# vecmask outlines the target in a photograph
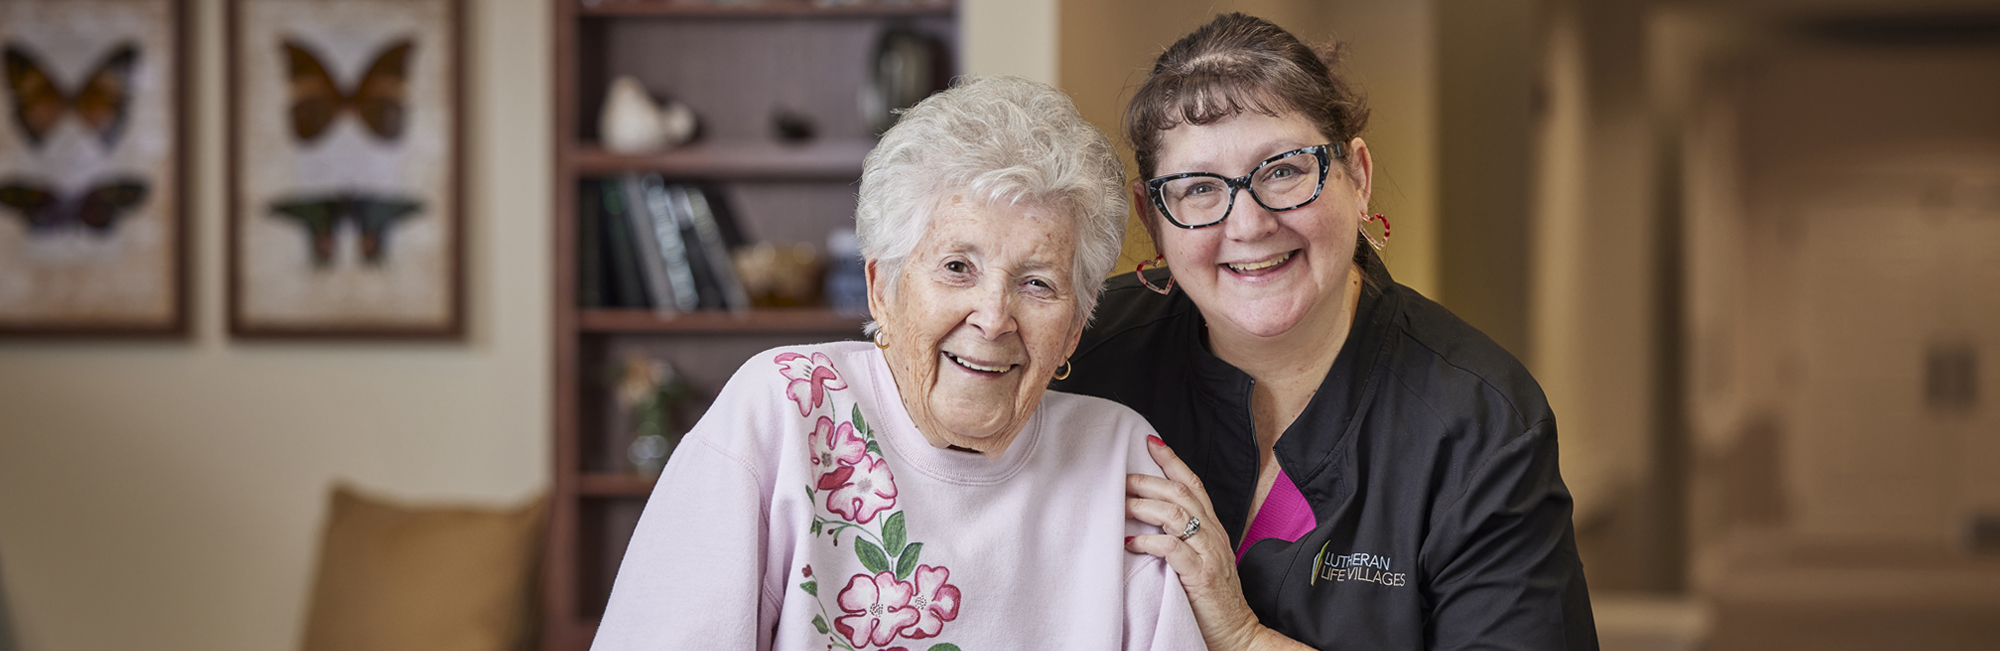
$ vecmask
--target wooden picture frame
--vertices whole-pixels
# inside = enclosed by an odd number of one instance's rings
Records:
[[[461,63],[464,39],[462,0],[228,0],[228,191],[229,327],[233,337],[461,339],[464,326],[462,150],[464,128]]]
[[[186,168],[188,163],[186,93],[188,43],[184,0],[12,0],[0,4],[0,46],[6,57],[5,117],[0,117],[0,336],[181,337],[188,332]]]

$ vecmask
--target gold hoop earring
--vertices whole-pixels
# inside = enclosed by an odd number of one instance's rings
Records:
[[[1152,260],[1140,262],[1135,268],[1135,273],[1140,283],[1150,290],[1162,295],[1169,295],[1174,285],[1174,280],[1170,275],[1164,288],[1153,285],[1145,275],[1145,269],[1149,265],[1159,268],[1164,267],[1164,256],[1160,255]]]
[[[890,345],[885,340],[884,331],[878,328],[871,338],[873,343],[877,348],[886,350]]]
[[[1058,368],[1057,373],[1052,377],[1056,380],[1063,380],[1068,377],[1073,369],[1071,363],[1066,359]]]

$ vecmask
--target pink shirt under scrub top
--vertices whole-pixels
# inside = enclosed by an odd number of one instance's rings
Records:
[[[594,651],[901,649],[923,651],[950,644],[964,651],[1034,649],[1198,651],[1204,644],[1179,580],[1160,558],[1125,551],[1124,537],[1160,531],[1128,519],[1124,511],[1127,473],[1161,474],[1145,449],[1152,428],[1136,413],[1109,400],[1050,391],[1000,458],[932,447],[912,422],[880,351],[865,341],[774,349],[751,358],[724,387],[706,414],[674,451],[639,519],[593,644]]]
[[[1259,511],[1247,529],[1236,554],[1238,562],[1254,543],[1267,538],[1278,538],[1289,542],[1297,540],[1317,527],[1316,519],[1310,506],[1295,484],[1281,468]]]

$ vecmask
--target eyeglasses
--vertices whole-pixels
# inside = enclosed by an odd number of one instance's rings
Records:
[[[1342,158],[1342,151],[1339,142],[1288,151],[1263,160],[1248,174],[1234,179],[1203,172],[1180,173],[1157,177],[1146,181],[1151,201],[1173,225],[1185,229],[1201,228],[1221,223],[1231,212],[1236,191],[1244,188],[1259,205],[1275,213],[1300,208],[1316,200],[1322,190],[1331,159]]]

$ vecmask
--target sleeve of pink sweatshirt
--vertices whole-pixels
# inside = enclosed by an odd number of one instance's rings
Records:
[[[1127,651],[1172,650],[1204,651],[1206,647],[1201,637],[1188,600],[1176,574],[1160,558],[1148,556],[1128,575],[1125,620],[1128,628],[1125,638]]]

